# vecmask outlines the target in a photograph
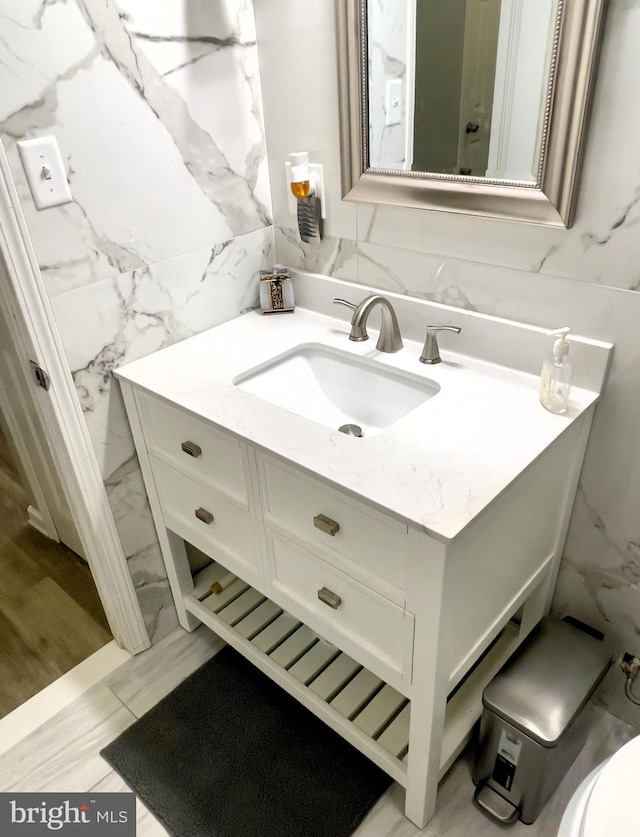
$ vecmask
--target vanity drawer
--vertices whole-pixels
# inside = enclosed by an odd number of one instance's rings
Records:
[[[353,655],[388,682],[410,682],[413,633],[413,619],[412,615],[335,568],[284,538],[274,536],[270,538],[271,580],[274,595],[279,594],[279,603],[327,639]]]
[[[210,424],[154,398],[144,395],[141,399],[141,411],[146,443],[149,453],[159,458],[183,472],[211,484],[215,489],[248,508],[248,492],[241,445],[234,437],[216,429]]]
[[[262,455],[259,460],[263,495],[265,523],[298,541],[308,548],[322,550],[322,557],[339,567],[346,570],[348,574],[400,604],[404,604],[404,577],[409,543],[407,526],[361,503],[342,492],[297,472],[276,461]]]
[[[221,562],[231,570],[240,574],[248,572],[253,578],[257,573],[259,560],[253,523],[249,515],[211,489],[186,476],[160,461],[151,457],[151,463],[165,523],[167,527],[212,558]]]

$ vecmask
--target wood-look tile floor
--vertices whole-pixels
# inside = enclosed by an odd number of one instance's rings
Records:
[[[203,626],[191,634],[178,630],[145,652],[131,659],[71,704],[0,756],[0,792],[36,792],[50,790],[65,792],[125,792],[129,790],[122,780],[99,755],[99,750],[120,733],[220,649],[222,642]],[[355,837],[467,837],[498,837],[505,834],[505,828],[491,820],[476,808],[472,800],[474,787],[471,778],[474,751],[471,745],[453,766],[440,784],[435,815],[422,832],[403,816],[404,791],[396,784],[383,796],[355,832]],[[575,789],[592,768],[637,734],[637,730],[598,707],[593,707],[594,720],[587,743],[535,823],[528,826],[518,822],[508,828],[513,837],[550,837],[556,833],[564,809]],[[167,832],[139,800],[137,837],[163,837]],[[194,717],[194,734],[198,734],[198,719]]]
[[[4,437],[0,432],[0,719],[103,646],[112,639],[91,572],[85,562],[64,545],[50,540],[29,525],[27,517],[28,498],[22,486]]]

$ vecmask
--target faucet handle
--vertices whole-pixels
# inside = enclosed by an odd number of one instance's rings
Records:
[[[347,300],[340,298],[334,298],[333,301],[334,303],[343,305],[352,309],[357,309],[358,307],[359,306]]]
[[[428,326],[426,338],[422,353],[420,357],[420,362],[428,364],[435,364],[441,362],[437,338],[437,332],[444,331],[451,331],[459,334],[462,328],[453,326]]]
[[[356,318],[356,313],[354,313],[351,323],[352,327],[350,337],[351,340],[358,341],[364,341],[368,339],[368,335],[364,326],[355,322]],[[353,303],[347,300],[340,298],[333,298],[334,303],[343,305],[354,310],[354,312],[358,311],[362,303],[359,305]]]

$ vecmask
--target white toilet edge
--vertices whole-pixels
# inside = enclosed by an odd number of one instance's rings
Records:
[[[563,815],[558,832],[558,837],[581,837],[582,833],[585,814],[592,791],[608,759],[591,771],[578,787],[572,796]]]
[[[599,837],[633,833],[628,830],[628,824],[635,821],[635,808],[624,803],[624,801],[635,797],[634,791],[637,787],[640,774],[640,734],[628,741],[608,759],[596,767],[582,782],[572,797],[566,809],[559,827],[558,837],[584,837],[595,834]],[[618,799],[621,794],[623,798],[622,804]]]

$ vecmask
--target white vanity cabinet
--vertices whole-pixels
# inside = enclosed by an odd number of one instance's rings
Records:
[[[594,409],[604,386],[612,345],[572,335],[575,373],[569,414],[556,417],[542,408],[538,399],[538,371],[550,338],[544,329],[397,295],[389,295],[403,328],[404,349],[382,354],[370,342],[349,342],[350,323],[321,313],[334,310],[333,297],[349,297],[354,287],[334,279],[297,275],[295,312],[276,319],[253,311],[121,368],[115,373],[120,382],[180,622],[189,631],[203,622],[406,788],[405,815],[421,828],[434,812],[438,782],[468,740],[481,713],[483,688],[549,608]],[[348,436],[307,398],[303,376],[298,387],[287,372],[256,394],[241,388],[248,375],[289,359],[297,363],[316,350],[341,362],[328,382],[334,393],[356,393],[366,412],[395,397],[387,382],[419,378],[431,396],[362,439]],[[419,362],[426,323],[445,321],[461,327],[455,356],[446,351],[442,363],[428,368]],[[185,542],[206,554],[212,563],[192,574]],[[279,403],[282,386],[290,409]]]
[[[118,373],[180,621],[187,630],[204,623],[406,787],[406,815],[421,828],[433,813],[438,782],[467,741],[481,712],[481,690],[548,608],[592,414],[591,407],[568,426],[551,445],[453,539],[437,538],[398,514],[247,439],[180,405],[179,390],[169,399],[167,390],[127,374],[126,368]],[[195,575],[190,572],[185,540],[206,554],[213,562]],[[223,591],[210,592],[218,581]]]

